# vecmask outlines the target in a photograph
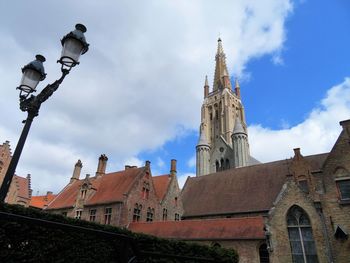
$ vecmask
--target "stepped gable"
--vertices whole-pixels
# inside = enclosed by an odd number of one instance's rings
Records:
[[[288,159],[278,161],[239,168],[235,168],[199,177],[189,177],[182,191],[182,198],[184,209],[183,218],[189,217],[219,215],[240,213],[263,212],[267,211],[271,208],[273,203],[290,173],[289,168],[292,159]],[[305,160],[309,162],[313,170],[320,170],[328,154],[317,154],[319,155],[305,156]]]
[[[106,174],[102,176],[95,177],[89,178],[89,183],[91,183],[91,187],[96,191],[90,198],[90,199],[86,201],[85,205],[93,205],[98,204],[111,203],[120,201],[124,201],[125,195],[123,195],[128,193],[139,174],[143,173],[146,169],[144,166],[140,168],[131,168],[122,171]],[[76,203],[77,195],[78,191],[85,181],[85,179],[81,179],[67,185],[48,206],[48,209],[57,209],[71,207]]]
[[[168,174],[164,175],[156,176],[152,177],[153,183],[158,200],[161,201],[163,200],[167,192],[167,190],[171,181],[171,176]]]
[[[129,228],[131,231],[136,232],[153,235],[158,237],[175,239],[186,240],[224,240],[247,239],[265,239],[265,235],[263,230],[264,226],[263,216],[258,217],[230,218],[218,219],[196,220],[168,221],[155,222],[149,223],[150,222],[142,223],[136,222],[130,223]]]
[[[14,182],[15,181],[18,191],[18,192],[17,196],[20,197],[27,199],[30,199],[29,188],[29,183],[28,179],[20,176],[15,175],[13,178]]]

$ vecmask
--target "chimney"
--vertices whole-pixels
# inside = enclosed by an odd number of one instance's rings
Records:
[[[152,163],[148,160],[146,160],[145,165],[146,167],[150,168],[150,164]]]
[[[32,195],[31,182],[31,174],[27,174],[27,177],[26,177],[28,181],[28,195],[30,199]]]
[[[293,149],[294,153],[294,158],[299,159],[302,157],[300,150],[300,148],[295,148]]]
[[[171,163],[170,174],[172,176],[176,175],[177,171],[177,166],[176,168],[177,164],[177,160],[175,159],[171,159]]]
[[[342,127],[344,131],[347,135],[348,139],[350,138],[350,119],[342,121],[341,120],[340,124]],[[350,139],[349,142],[350,144]]]
[[[99,158],[98,165],[96,173],[96,177],[98,176],[102,176],[106,171],[106,167],[108,159],[106,155],[104,154],[102,154]]]
[[[71,178],[70,183],[72,183],[77,180],[79,180],[80,175],[82,167],[83,166],[81,160],[80,161],[79,159],[75,165],[72,177]]]
[[[47,194],[46,195],[48,196],[53,194],[53,192],[51,191],[47,191]]]

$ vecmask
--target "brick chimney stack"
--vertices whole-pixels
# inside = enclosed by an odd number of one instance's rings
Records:
[[[72,183],[77,180],[79,180],[80,175],[82,167],[83,166],[81,160],[80,161],[79,159],[75,165],[72,177],[71,178],[70,183]]]
[[[177,172],[177,160],[175,159],[171,159],[171,163],[170,174],[171,176],[175,176]]]
[[[102,154],[99,158],[98,165],[96,173],[96,177],[98,176],[102,176],[104,173],[105,175],[106,169],[108,158],[105,154]]]

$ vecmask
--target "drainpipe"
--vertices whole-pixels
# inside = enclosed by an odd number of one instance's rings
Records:
[[[334,259],[332,250],[331,245],[330,239],[328,234],[328,230],[324,214],[323,213],[322,206],[320,202],[314,202],[314,203],[316,210],[320,217],[322,224],[322,228],[326,243],[326,253],[328,260],[329,263],[334,263]]]

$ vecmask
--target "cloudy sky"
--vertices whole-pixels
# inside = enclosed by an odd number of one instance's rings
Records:
[[[339,121],[350,118],[350,18],[350,3],[346,0],[304,1],[270,0],[201,1],[197,0],[101,1],[67,1],[52,2],[32,0],[28,1],[0,1],[0,78],[2,82],[0,101],[0,142],[10,140],[13,151],[27,115],[19,110],[17,86],[21,77],[21,67],[32,60],[38,52],[46,57],[45,68],[48,76],[38,87],[38,91],[60,76],[60,67],[56,62],[61,53],[60,39],[78,23],[84,23],[88,29],[86,36],[91,48],[81,59],[81,64],[73,69],[59,89],[42,107],[39,116],[34,121],[17,169],[17,175],[32,174],[32,187],[35,193],[44,194],[48,189],[57,192],[69,181],[75,163],[80,158],[83,163],[82,175],[95,173],[99,155],[103,153],[109,157],[107,172],[118,171],[126,164],[143,165],[145,160],[151,160],[153,175],[168,173],[171,158],[177,159],[179,180],[183,183],[187,176],[194,176],[194,149],[197,140],[205,74],[213,80],[217,37],[222,37],[231,79],[238,77],[241,82],[241,90],[249,127],[249,137],[252,155],[264,162],[291,157],[294,147],[300,147],[304,155],[329,151],[340,131]]]

